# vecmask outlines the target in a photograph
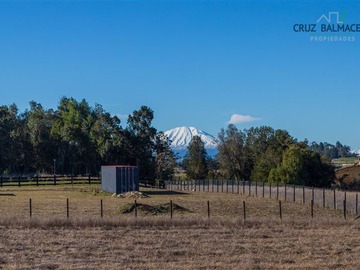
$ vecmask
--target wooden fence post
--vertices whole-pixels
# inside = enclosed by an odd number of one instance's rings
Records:
[[[327,207],[326,206],[326,198],[325,195],[326,197],[325,192],[325,188],[323,188],[323,208]]]
[[[246,219],[246,203],[247,202],[243,201],[243,216],[244,222]]]
[[[240,194],[240,182],[241,181],[237,180],[237,194]]]
[[[277,183],[276,197],[277,201],[279,198],[279,183]]]
[[[40,176],[36,175],[36,185],[39,186],[39,177]]]
[[[19,175],[18,177],[18,185],[20,188],[21,184],[21,179]]]
[[[242,193],[245,197],[245,181],[244,180],[242,181],[243,185],[243,191]]]
[[[55,173],[53,177],[54,179],[54,186],[56,186],[56,177]]]
[[[333,204],[335,210],[336,208],[336,191],[334,188],[333,193]]]
[[[251,196],[251,180],[249,180],[249,196]]]
[[[3,176],[1,174],[0,179],[0,186],[3,187]]]
[[[287,185],[285,182],[284,186],[285,198],[285,203],[287,200]]]
[[[135,218],[137,218],[137,200],[135,200],[134,207],[135,212],[134,210],[135,213]]]
[[[101,198],[100,202],[100,206],[101,218],[103,218],[103,201]]]
[[[69,200],[67,197],[67,218],[69,218]]]
[[[30,197],[29,202],[29,206],[30,218],[32,218],[32,200]]]
[[[282,220],[282,203],[280,199],[279,201],[279,210],[280,220]]]
[[[258,192],[257,191],[258,183],[256,179],[255,184],[255,195],[257,198]]]
[[[358,192],[356,195],[356,208],[355,206],[356,210],[356,215],[358,215]]]
[[[172,220],[173,216],[173,204],[171,199],[170,201],[170,217]]]
[[[91,185],[91,178],[89,173],[88,176],[88,184]]]
[[[346,208],[347,204],[346,206],[346,200],[343,200],[343,211],[345,221],[346,219]]]
[[[211,202],[207,201],[207,208],[208,212],[207,210],[208,214],[208,218],[210,221],[210,203]]]
[[[314,200],[311,200],[311,217],[313,220],[314,214]]]
[[[272,197],[272,184],[270,181],[269,186],[270,200]]]

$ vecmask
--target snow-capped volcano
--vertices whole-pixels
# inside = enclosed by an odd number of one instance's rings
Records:
[[[213,149],[217,147],[218,143],[217,144],[217,139],[213,136],[201,130],[197,129],[193,127],[188,127],[182,126],[184,127],[178,127],[164,132],[164,134],[168,137],[171,142],[171,143],[170,147],[174,149],[183,149],[187,148],[194,135],[195,136],[199,136],[204,143],[206,149]]]

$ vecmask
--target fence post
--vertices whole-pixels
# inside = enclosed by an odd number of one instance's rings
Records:
[[[227,178],[226,183],[226,193],[228,193],[229,185],[229,181]]]
[[[223,193],[224,184],[224,180],[222,178],[221,183],[221,193]]]
[[[279,197],[279,183],[277,183],[277,191],[276,198],[278,201]]]
[[[242,184],[243,188],[242,195],[245,195],[245,182],[246,181],[242,180]]]
[[[135,213],[135,218],[137,218],[137,200],[135,200],[134,207],[135,212],[134,210]]]
[[[287,200],[287,185],[285,182],[284,186],[285,198],[285,203]]]
[[[173,207],[172,200],[170,200],[170,217],[172,220],[173,216]]]
[[[100,206],[101,218],[103,218],[103,201],[101,198],[100,202]]]
[[[54,173],[54,186],[56,186],[56,175]]]
[[[32,218],[32,200],[30,197],[29,202],[29,206],[30,218]]]
[[[0,186],[3,187],[3,176],[1,174],[0,179]]]
[[[239,180],[235,180],[237,181],[237,194],[240,194],[240,181]]]
[[[313,220],[314,214],[314,200],[311,200],[311,217]]]
[[[40,176],[36,175],[36,185],[39,186],[39,177]]]
[[[269,185],[269,189],[270,199],[272,198],[272,184],[270,181]]]
[[[88,175],[88,182],[90,186],[91,184],[91,178],[89,173]]]
[[[21,184],[21,179],[19,175],[18,180],[18,185],[20,188]]]
[[[333,204],[335,210],[336,208],[336,191],[334,188],[333,193]]]
[[[280,199],[279,201],[279,210],[280,220],[282,220],[282,203]]]
[[[69,200],[67,197],[67,218],[69,218]]]
[[[355,206],[356,210],[356,215],[358,215],[358,194],[356,194],[356,208]]]
[[[325,204],[326,199],[325,196],[326,196],[325,193],[325,188],[323,188],[323,207],[324,209],[326,205]]]
[[[346,221],[346,200],[343,200],[343,210],[344,218]]]
[[[208,214],[208,218],[210,221],[210,203],[211,202],[207,201],[207,208],[208,212],[207,210]]]
[[[249,188],[248,195],[251,196],[251,180],[249,180]]]
[[[232,193],[234,193],[234,180],[232,178],[231,182],[232,180]]]
[[[246,219],[246,203],[247,202],[243,201],[243,216],[244,222]]]

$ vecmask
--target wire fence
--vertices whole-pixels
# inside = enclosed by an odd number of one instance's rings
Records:
[[[359,200],[357,192],[344,191],[333,189],[329,189],[303,186],[282,184],[277,183],[275,184],[265,182],[232,180],[171,180],[166,182],[166,188],[170,190],[180,190],[196,192],[205,192],[226,193],[239,194],[249,196],[268,198],[284,201],[298,203],[309,204],[309,203],[326,208],[343,209],[347,212],[358,214],[358,210]]]

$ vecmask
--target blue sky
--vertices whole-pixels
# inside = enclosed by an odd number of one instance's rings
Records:
[[[314,24],[321,15],[333,11],[346,15],[346,23],[360,23],[360,2],[347,0],[297,1],[72,1],[0,1],[0,105],[16,103],[22,112],[33,99],[47,108],[56,108],[61,96],[73,97],[79,100],[84,98],[92,105],[99,103],[112,114],[126,115],[144,105],[151,107],[155,113],[154,126],[159,130],[165,130],[179,126],[194,126],[215,135],[226,126],[232,115],[240,129],[263,125],[284,129],[299,140],[322,141],[334,143],[338,140],[354,149],[360,148],[360,128],[357,111],[360,98],[360,34],[352,34],[357,39],[353,42],[310,42],[310,33],[297,33],[293,31],[293,24]],[[121,119],[124,126],[127,119]]]

